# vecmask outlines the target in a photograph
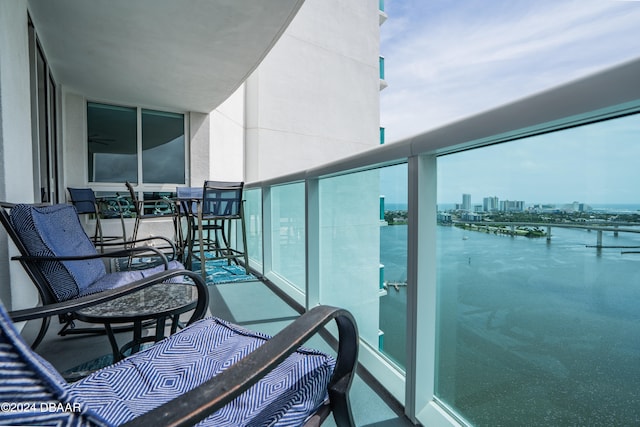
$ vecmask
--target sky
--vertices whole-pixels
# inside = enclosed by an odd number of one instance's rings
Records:
[[[387,143],[397,141],[444,125],[633,59],[640,56],[640,0],[384,0],[388,20],[380,27],[381,55],[385,57],[385,79],[389,86],[381,92],[381,124],[385,129]],[[625,146],[620,139],[616,150],[608,150],[593,140],[592,151],[599,154],[581,160],[566,153],[572,150],[568,144],[553,162],[540,162],[540,145],[536,146],[536,152],[527,152],[527,144],[517,146],[518,155],[511,155],[501,147],[501,156],[512,156],[509,169],[492,168],[488,152],[442,158],[439,177],[439,202],[461,202],[461,193],[471,193],[473,203],[482,203],[482,197],[492,196],[536,202],[640,203],[640,196],[630,196],[626,189],[617,189],[621,182],[640,183],[640,176],[635,167],[623,165],[602,182],[619,182],[614,186],[596,185],[596,180],[584,170],[602,169],[597,165],[619,163],[618,153],[640,155],[632,132],[622,132],[628,140]],[[504,188],[505,174],[522,185]],[[636,135],[640,128],[636,120]],[[629,122],[620,125],[628,128]]]

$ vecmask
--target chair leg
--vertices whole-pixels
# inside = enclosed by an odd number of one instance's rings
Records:
[[[133,247],[137,238],[138,228],[139,228],[140,220],[139,216],[136,216],[132,238],[131,247]],[[131,254],[128,259],[127,268],[130,268],[132,263],[133,257]]]
[[[122,231],[123,247],[124,248],[128,247],[127,246],[127,239],[125,221],[122,212],[120,212],[120,219]]]
[[[47,332],[48,328],[50,324],[50,317],[45,317],[47,318],[42,318],[42,321],[39,332],[35,340],[34,341],[31,345],[31,350],[35,350],[40,343],[41,343]]]
[[[204,239],[203,241],[204,236],[203,223],[201,211],[199,210],[198,226],[199,246],[200,260],[201,274],[204,281],[206,282],[206,261],[204,251]]]

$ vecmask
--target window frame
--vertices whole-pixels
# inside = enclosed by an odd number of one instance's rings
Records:
[[[190,146],[191,140],[189,131],[190,127],[190,117],[189,113],[185,111],[156,107],[137,105],[129,105],[111,102],[98,99],[92,99],[86,98],[84,105],[84,125],[83,158],[86,164],[84,173],[86,178],[87,185],[100,192],[116,192],[125,194],[124,182],[109,182],[93,181],[89,174],[88,154],[89,156],[88,141],[89,130],[87,113],[90,104],[96,104],[135,109],[136,113],[136,151],[137,159],[136,182],[131,182],[140,200],[144,200],[144,193],[155,192],[175,192],[175,187],[180,186],[189,185],[190,179]],[[143,111],[148,111],[175,114],[179,114],[183,116],[184,146],[184,182],[143,183],[143,165],[142,158],[143,154],[142,131],[142,119]]]

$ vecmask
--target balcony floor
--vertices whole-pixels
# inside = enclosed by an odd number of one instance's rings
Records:
[[[298,316],[298,312],[284,301],[265,284],[259,281],[232,283],[210,286],[210,310],[212,314],[248,328],[273,335]],[[81,364],[107,354],[111,351],[106,336],[94,336],[82,335],[61,337],[56,334],[59,329],[57,319],[53,319],[48,335],[38,349],[38,353],[54,365],[60,372],[64,372]],[[356,425],[386,427],[413,425],[401,413],[401,409],[395,401],[387,396],[373,383],[368,381],[366,373],[355,378],[350,394]],[[314,337],[305,345],[333,353],[329,345],[321,337]],[[323,425],[329,427],[336,425],[331,417]],[[124,342],[127,336],[122,333],[118,337]]]

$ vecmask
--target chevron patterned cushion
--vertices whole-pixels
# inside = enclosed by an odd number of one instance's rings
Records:
[[[71,385],[69,397],[76,398],[93,409],[98,415],[113,424],[121,424],[178,396],[216,375],[264,343],[268,336],[253,332],[216,318],[209,318],[198,322],[144,351],[134,355],[117,364],[99,371],[84,379]],[[312,350],[302,349],[292,355],[276,369],[231,403],[198,424],[208,426],[299,426],[327,399],[326,389],[336,361],[331,356]]]
[[[74,207],[70,205],[63,204],[39,207],[26,204],[19,204],[11,209],[11,220],[21,240],[31,256],[61,256],[90,255],[96,253],[96,249],[82,227]],[[41,268],[49,284],[59,301],[64,301],[76,297],[90,285],[107,273],[102,260],[98,259],[89,260],[57,262],[59,261],[43,262]]]
[[[46,425],[83,426],[106,425],[105,421],[80,402],[68,396],[68,385],[53,367],[31,350],[14,327],[1,303],[0,304],[0,406],[0,426],[41,426]]]
[[[268,336],[250,331],[216,318],[201,320],[155,345],[116,364],[103,369],[76,383],[67,384],[52,366],[31,350],[18,333],[0,301],[0,402],[4,405],[0,411],[0,425],[66,425],[71,426],[118,425],[146,412],[180,395],[216,375],[264,343]],[[335,364],[334,357],[313,350],[300,349],[255,385],[226,406],[197,425],[204,426],[300,426],[327,399],[327,386]]]

